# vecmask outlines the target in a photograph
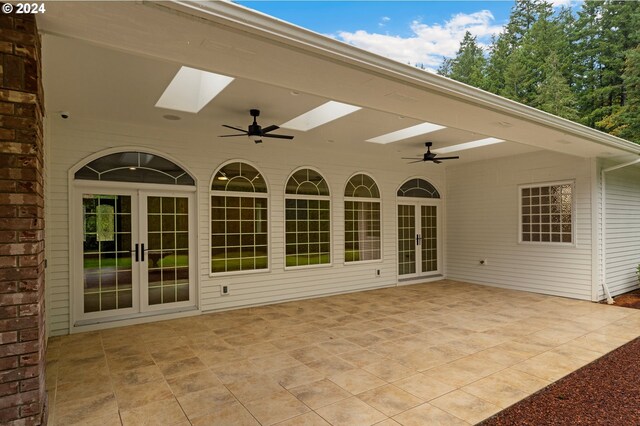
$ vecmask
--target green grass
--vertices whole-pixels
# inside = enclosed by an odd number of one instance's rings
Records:
[[[102,259],[102,261],[96,258],[84,259],[84,269],[107,268],[115,268],[117,265],[117,269],[131,269],[132,261],[133,260],[129,257],[116,258],[118,259],[112,258]]]
[[[183,267],[188,266],[189,259],[188,255],[169,255],[162,258],[157,261],[156,267]]]
[[[330,263],[330,254],[313,254],[309,255],[305,254],[301,254],[297,255],[286,255],[286,267],[314,265],[321,264],[326,264]]]
[[[268,266],[268,260],[266,252],[263,256],[257,257],[253,257],[255,256],[253,251],[230,252],[226,255],[223,253],[212,256],[211,266],[211,270],[213,273],[220,272],[242,271],[260,269],[266,269]]]

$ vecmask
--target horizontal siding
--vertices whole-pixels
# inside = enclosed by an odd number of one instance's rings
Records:
[[[491,285],[500,287],[589,300],[591,296],[592,265],[590,167],[589,160],[554,153],[538,151],[534,153],[464,165],[457,165],[447,168],[447,223],[446,230],[447,252],[447,278]],[[519,220],[519,202],[518,185],[558,181],[575,179],[576,241],[574,246],[518,244]],[[486,259],[486,265],[480,265],[480,259]]]
[[[393,147],[372,145],[366,151],[361,149],[362,143],[355,143],[333,136],[335,143],[310,140],[301,132],[294,141],[268,141],[258,146],[243,138],[223,139],[190,130],[178,122],[173,131],[116,123],[85,121],[79,113],[73,120],[52,120],[48,143],[51,147],[48,181],[47,205],[48,289],[47,312],[51,335],[69,333],[71,279],[70,274],[68,214],[69,170],[87,156],[112,147],[146,147],[165,154],[183,164],[197,178],[198,276],[198,307],[205,312],[390,286],[397,284],[396,249],[396,190],[407,178],[422,176],[440,189],[444,188],[444,167],[421,164],[407,165]],[[218,277],[209,277],[209,184],[214,170],[229,159],[243,159],[256,165],[269,184],[271,267],[269,272]],[[290,270],[284,270],[284,187],[286,179],[293,170],[304,165],[317,168],[327,180],[331,190],[333,266]],[[383,258],[380,262],[345,265],[342,260],[344,255],[343,192],[347,179],[356,172],[368,172],[377,182],[381,190]],[[230,295],[220,296],[220,285],[229,285]],[[375,269],[381,269],[381,277],[375,277]]]
[[[638,288],[638,279],[636,275],[636,269],[640,263],[640,166],[632,166],[606,173],[606,192],[605,196],[606,204],[606,281],[612,296],[617,295]],[[604,299],[604,294],[601,289],[600,297]]]

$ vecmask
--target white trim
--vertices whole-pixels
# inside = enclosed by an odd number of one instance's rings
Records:
[[[518,244],[525,246],[542,246],[565,247],[576,247],[577,243],[576,239],[577,233],[576,231],[577,225],[576,221],[577,217],[576,183],[575,179],[571,179],[567,180],[542,182],[527,184],[521,184],[517,186],[518,196]],[[548,186],[559,186],[562,185],[571,185],[572,204],[571,205],[571,243],[561,242],[554,242],[550,241],[546,242],[540,241],[523,241],[522,236],[522,189],[529,188],[538,188]]]
[[[599,230],[599,217],[600,209],[598,203],[600,199],[599,183],[598,178],[598,159],[593,157],[590,161],[590,176],[591,212],[590,210],[592,228],[591,233],[591,250],[592,268],[591,279],[592,283],[591,287],[591,300],[595,302],[598,301],[598,289],[600,273],[600,261],[598,251],[601,246]]]

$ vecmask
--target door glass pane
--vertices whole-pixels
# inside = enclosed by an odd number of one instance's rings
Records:
[[[148,264],[148,305],[154,305],[185,301],[189,301],[189,249],[188,226],[188,199],[184,197],[162,197],[148,196],[147,201],[148,210],[147,217],[148,229],[147,236],[148,248],[146,260]]]
[[[132,308],[131,216],[131,197],[123,195],[113,195],[83,194],[83,273],[84,313],[128,308]]]
[[[437,215],[436,206],[421,206],[421,233],[422,237],[421,248],[421,271],[426,272],[437,271]]]
[[[415,207],[410,205],[398,205],[398,247],[399,275],[414,274],[416,271],[416,260],[415,239],[416,235],[415,222]]]

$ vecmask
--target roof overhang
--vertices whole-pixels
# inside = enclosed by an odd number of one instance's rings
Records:
[[[411,119],[417,122],[430,122],[482,137],[495,137],[531,147],[585,157],[602,157],[622,160],[640,155],[640,145],[635,144],[443,77],[379,56],[235,4],[221,1],[205,2],[176,1],[172,2],[54,2],[48,5],[46,14],[37,17],[42,33],[78,40],[144,58],[188,66],[331,100]]]

